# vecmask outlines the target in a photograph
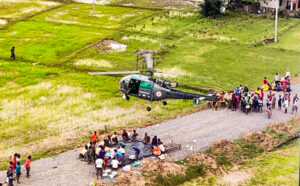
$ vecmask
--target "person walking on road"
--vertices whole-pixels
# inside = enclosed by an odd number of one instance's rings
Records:
[[[294,105],[295,101],[299,101],[299,99],[296,93],[295,96],[293,98],[293,103]]]
[[[31,156],[28,156],[28,157],[24,165],[24,166],[26,170],[26,177],[29,178],[30,176],[31,162]]]
[[[284,99],[284,103],[283,106],[285,109],[284,113],[288,114],[287,113],[287,112],[289,104],[288,99]]]
[[[293,104],[292,109],[292,113],[290,114],[294,114],[295,111],[295,114],[297,114],[298,104],[298,100],[296,100]]]
[[[282,103],[282,99],[280,94],[278,100],[278,110],[281,110]]]

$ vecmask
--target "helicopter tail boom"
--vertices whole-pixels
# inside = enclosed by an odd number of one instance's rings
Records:
[[[219,101],[219,98],[214,94],[210,94],[206,95],[193,93],[177,90],[175,90],[171,89],[171,91],[167,93],[166,97],[170,99],[197,99],[209,101]]]

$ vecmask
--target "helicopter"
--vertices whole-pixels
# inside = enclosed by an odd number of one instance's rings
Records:
[[[219,99],[216,94],[212,93],[206,95],[177,90],[178,84],[177,82],[171,82],[167,80],[156,78],[154,78],[154,73],[164,73],[154,69],[153,56],[158,52],[154,50],[143,50],[141,49],[136,51],[137,59],[137,70],[140,58],[138,56],[144,56],[143,66],[146,64],[147,69],[142,71],[130,71],[108,72],[89,72],[90,75],[122,75],[130,74],[120,79],[119,86],[120,90],[123,94],[123,98],[129,101],[130,97],[128,96],[133,96],[141,99],[148,100],[151,104],[147,107],[147,111],[151,111],[151,106],[153,101],[161,101],[163,105],[167,105],[166,99],[188,99],[193,100],[193,104],[201,104],[201,100],[212,101],[218,101]],[[143,73],[148,73],[148,76],[141,74]]]

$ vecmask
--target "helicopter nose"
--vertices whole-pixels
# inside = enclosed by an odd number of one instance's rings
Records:
[[[126,93],[127,87],[125,81],[120,81],[120,90],[122,93]]]

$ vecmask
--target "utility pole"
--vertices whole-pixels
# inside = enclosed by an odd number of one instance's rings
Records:
[[[277,34],[278,20],[278,10],[279,0],[276,0],[276,5],[275,20],[275,29],[274,42],[277,43]]]

